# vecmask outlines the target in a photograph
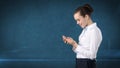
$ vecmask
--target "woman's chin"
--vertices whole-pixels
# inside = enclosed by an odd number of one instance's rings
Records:
[[[81,26],[81,28],[86,28],[83,26]]]

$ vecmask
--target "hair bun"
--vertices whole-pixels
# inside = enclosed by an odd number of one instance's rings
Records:
[[[86,4],[82,7],[86,8],[91,14],[93,12],[93,8],[88,4]]]

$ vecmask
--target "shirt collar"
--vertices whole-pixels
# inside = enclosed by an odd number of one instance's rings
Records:
[[[96,27],[97,24],[96,23],[92,23],[92,24],[84,28],[86,29],[90,29],[94,27]]]

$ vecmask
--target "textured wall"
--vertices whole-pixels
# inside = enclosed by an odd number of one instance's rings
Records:
[[[99,1],[95,0],[0,0],[0,58],[0,62],[3,61],[42,61],[41,63],[45,61],[62,61],[66,64],[66,68],[68,63],[67,62],[69,61],[71,66],[69,67],[74,67],[74,63],[73,62],[75,58],[75,54],[73,53],[71,49],[73,47],[67,45],[63,43],[61,36],[65,35],[73,37],[76,41],[78,41],[78,37],[81,32],[82,29],[78,26],[73,18],[73,13],[75,8],[86,3],[89,3],[94,8],[94,12],[92,16],[93,21],[97,22],[97,25],[101,28],[103,36],[103,40],[100,49],[98,53],[98,62],[106,61],[105,63],[108,61],[111,61],[111,63],[114,63],[120,59],[120,29],[119,25],[120,21],[119,22],[120,16],[120,4],[119,0],[107,1],[103,0]],[[106,63],[106,67],[110,65],[110,63]],[[97,66],[102,67],[103,64],[100,64]],[[56,64],[60,64],[63,62],[60,62]],[[38,63],[38,67],[40,67],[39,65]]]

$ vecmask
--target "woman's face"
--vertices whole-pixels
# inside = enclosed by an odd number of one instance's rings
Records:
[[[82,15],[78,12],[74,14],[74,19],[76,20],[77,24],[81,26],[83,28],[85,28],[87,25],[87,19],[85,15],[85,17],[81,16]]]

